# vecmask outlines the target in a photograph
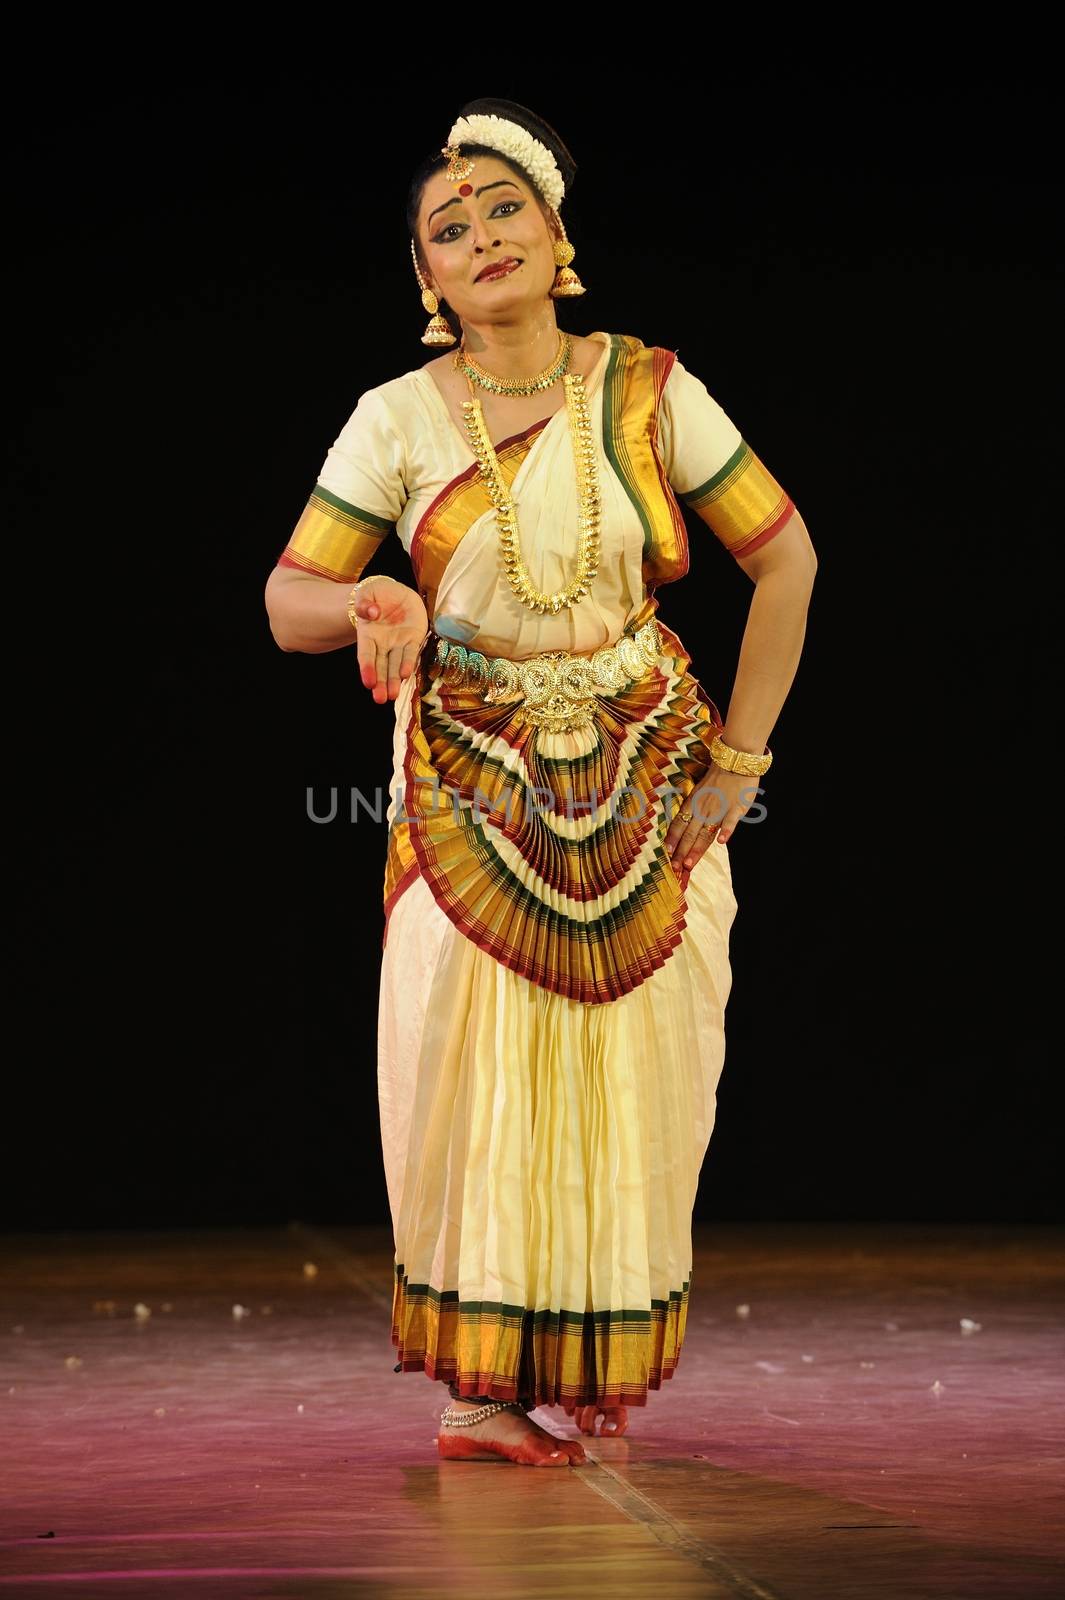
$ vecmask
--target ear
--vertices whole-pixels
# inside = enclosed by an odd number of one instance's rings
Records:
[[[424,249],[418,249],[416,244],[415,249],[418,267],[421,273],[422,279],[426,287],[431,290],[441,302],[443,298],[433,276],[424,259]]]

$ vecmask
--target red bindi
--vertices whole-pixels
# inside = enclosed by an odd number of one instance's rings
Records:
[[[472,191],[472,185],[468,183],[464,183],[459,186],[459,193],[464,196],[469,195]]]

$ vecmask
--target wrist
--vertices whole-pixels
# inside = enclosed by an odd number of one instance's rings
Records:
[[[713,735],[710,745],[710,754],[716,765],[723,771],[759,776],[763,775],[772,763],[772,754],[764,740],[758,746],[735,743],[729,738],[726,728]]]
[[[739,728],[730,728],[727,724],[719,732],[720,740],[728,747],[753,756],[762,756],[766,750],[767,740],[750,731]]]

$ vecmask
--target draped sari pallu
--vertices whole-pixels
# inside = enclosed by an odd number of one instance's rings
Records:
[[[431,648],[424,649],[413,676],[408,717],[398,748],[384,888],[386,945],[390,910],[417,874],[426,880],[439,906],[468,939],[528,980],[584,1004],[607,1004],[637,987],[669,958],[685,927],[685,894],[663,843],[669,823],[712,763],[708,747],[723,718],[690,670],[690,657],[678,637],[658,619],[654,589],[685,574],[689,558],[686,524],[655,447],[658,403],[674,357],[671,352],[619,334],[613,338],[603,384],[603,443],[606,457],[636,510],[644,531],[642,572],[647,597],[625,633],[655,618],[663,651],[648,674],[611,693],[597,694],[595,714],[587,727],[554,733],[527,723],[518,703],[489,704],[477,688],[452,682]],[[429,506],[412,541],[411,559],[430,617],[440,580],[465,531],[492,506],[475,463]],[[529,451],[529,438],[521,435],[500,452],[500,467],[509,486]]]

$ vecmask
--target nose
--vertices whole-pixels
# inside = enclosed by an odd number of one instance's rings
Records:
[[[475,252],[496,248],[501,242],[501,238],[493,234],[491,224],[477,217],[471,230]]]

